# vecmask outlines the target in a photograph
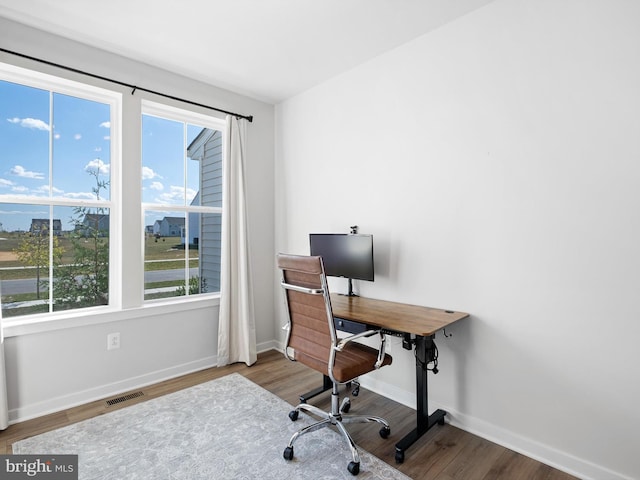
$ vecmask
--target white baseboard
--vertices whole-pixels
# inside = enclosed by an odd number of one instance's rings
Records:
[[[634,480],[631,478],[565,452],[557,450],[546,445],[513,432],[496,426],[477,418],[457,412],[432,402],[435,408],[440,408],[447,411],[448,422],[457,427],[529,457],[584,480]]]
[[[451,425],[495,443],[564,472],[585,480],[634,480],[632,478],[561,451],[527,438],[474,417],[460,413],[436,402],[430,401],[430,413],[439,408],[447,412],[445,419]],[[365,388],[411,408],[416,409],[415,393],[402,390],[390,384],[368,377],[364,376],[360,379],[361,385]]]
[[[160,382],[208,368],[217,366],[217,356],[212,356],[200,360],[131,378],[86,390],[72,393],[29,405],[24,405],[9,411],[9,423],[12,424],[21,422],[113,396],[128,391],[142,388]],[[263,342],[257,345],[257,352],[261,353],[273,349],[278,349],[279,343],[274,341]]]
[[[275,350],[282,351],[281,347],[279,342],[275,340],[270,340],[272,341],[264,342],[257,344],[257,351],[258,353],[262,353],[271,350]]]
[[[196,361],[130,378],[117,382],[82,391],[72,393],[29,405],[25,405],[9,411],[9,423],[14,424],[60,411],[106,398],[128,391],[143,388],[150,385],[204,369],[217,366],[217,357],[213,356]]]

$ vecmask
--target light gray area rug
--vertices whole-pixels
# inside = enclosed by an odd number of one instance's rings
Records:
[[[296,423],[287,418],[292,406],[239,374],[234,373],[218,379],[14,443],[13,454],[79,454],[79,479],[84,480],[132,480],[293,479],[352,479],[373,480],[392,479],[409,480],[407,476],[360,448],[361,463],[359,476],[355,477],[346,470],[351,457],[342,437],[331,429],[323,429],[304,436],[295,443],[295,459],[286,462],[282,455],[291,435],[299,428],[314,421],[311,417],[302,413]],[[378,435],[378,428],[373,424],[371,435]]]

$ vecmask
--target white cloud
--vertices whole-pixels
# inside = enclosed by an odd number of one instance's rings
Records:
[[[55,187],[51,189],[53,195],[60,197],[68,198],[72,198],[75,200],[94,200],[97,198],[93,192],[73,192],[65,193],[65,191]],[[34,192],[44,195],[49,195],[49,185],[42,185]]]
[[[49,125],[45,122],[41,120],[32,118],[25,118],[21,119],[16,117],[10,119],[6,119],[11,123],[18,124],[23,127],[33,129],[48,131],[50,130]]]
[[[150,186],[151,189],[154,190],[160,191],[164,190],[164,185],[160,182],[158,182],[154,181]]]
[[[95,194],[94,194],[90,192],[72,192],[70,193],[65,193],[64,196],[65,198],[80,199],[95,200]]]
[[[85,171],[97,171],[101,174],[108,175],[110,170],[110,165],[104,163],[101,159],[97,158],[88,163],[85,167]]]
[[[152,170],[154,169],[144,166],[142,168],[142,176],[143,180],[147,180],[155,178],[163,178]]]
[[[189,204],[193,201],[198,192],[195,190],[188,188],[186,190],[186,203]]]
[[[110,128],[110,122],[108,121],[104,122],[103,121],[100,125],[100,127],[106,128]]]
[[[17,176],[22,178],[43,179],[45,178],[43,174],[39,172],[27,171],[23,166],[17,165],[10,169],[10,173]]]
[[[56,139],[56,140],[61,138],[61,135],[59,133],[55,133],[54,135],[54,139]]]
[[[14,192],[21,193],[25,193],[29,191],[29,190],[27,187],[23,186],[19,186],[15,185],[11,190]]]
[[[4,210],[0,209],[0,214],[7,215],[11,214],[15,214],[22,213],[14,210]]]
[[[0,187],[8,187],[14,185],[14,183],[10,181],[3,178],[0,178]]]
[[[80,134],[75,134],[74,137],[75,140],[80,140],[82,137],[82,135]]]
[[[41,185],[36,191],[37,193],[41,193],[45,195],[49,195],[50,189],[48,185]],[[54,187],[52,188],[53,194],[57,194],[60,195],[64,193],[64,191]]]
[[[157,197],[157,202],[167,204],[182,204],[186,195],[187,203],[191,202],[197,193],[197,191],[187,188],[185,191],[185,188],[180,186],[170,186],[168,192],[163,193]]]

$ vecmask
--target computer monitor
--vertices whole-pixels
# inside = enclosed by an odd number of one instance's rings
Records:
[[[373,236],[365,234],[321,234],[313,233],[309,235],[310,241],[310,251],[312,256],[322,256],[326,276],[343,277],[349,279],[349,295],[353,296],[352,279],[374,281]]]

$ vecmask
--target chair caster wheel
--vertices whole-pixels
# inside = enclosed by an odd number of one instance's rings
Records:
[[[345,401],[345,402],[342,408],[342,413],[348,413],[350,409],[351,405],[350,401]]]
[[[388,438],[390,434],[390,428],[388,427],[382,427],[379,432],[380,436],[384,439]]]
[[[359,468],[360,464],[352,461],[352,463],[351,461],[348,466],[348,470],[353,476],[358,475],[359,471]]]
[[[405,458],[404,451],[400,451],[396,450],[395,457],[395,462],[399,464],[404,462],[404,456]]]
[[[288,447],[290,446],[286,447],[283,453],[283,456],[285,460],[291,460],[293,457],[293,447]]]
[[[353,389],[352,394],[355,398],[356,397],[359,395],[360,387],[360,385],[358,385]]]
[[[299,415],[299,411],[297,410],[291,410],[288,415],[292,422],[297,420]]]

